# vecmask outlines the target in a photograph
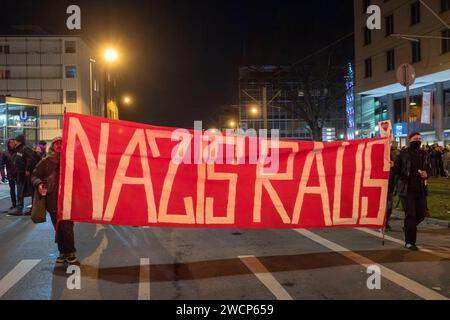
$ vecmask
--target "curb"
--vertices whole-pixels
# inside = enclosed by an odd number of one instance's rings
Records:
[[[424,221],[425,223],[430,224],[441,226],[446,228],[450,228],[450,221],[443,220],[432,218],[426,217]],[[392,215],[392,217],[403,219],[404,216],[403,211],[393,210]]]

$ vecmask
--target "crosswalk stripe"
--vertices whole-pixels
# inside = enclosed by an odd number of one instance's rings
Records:
[[[289,294],[276,279],[259,260],[254,256],[239,256],[239,258],[254,274],[271,292],[278,300],[294,300]]]
[[[22,260],[5,276],[0,280],[0,298],[10,289],[17,283],[29,272],[42,260]]]
[[[308,230],[300,229],[295,229],[296,232],[325,247],[336,252],[357,263],[365,267],[372,265],[376,265],[380,267],[382,276],[420,297],[426,300],[448,300],[448,298],[439,294],[415,281],[408,278],[390,269],[378,264],[371,260],[331,241],[321,237],[318,235]]]
[[[138,300],[150,300],[150,262],[149,258],[141,258],[140,261],[139,283],[138,296]]]

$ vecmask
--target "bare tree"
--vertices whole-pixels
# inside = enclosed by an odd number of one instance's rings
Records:
[[[312,64],[297,66],[292,70],[292,80],[299,84],[299,89],[292,90],[288,93],[292,104],[282,107],[293,116],[305,122],[310,130],[313,140],[318,141],[322,141],[322,130],[327,123],[333,118],[344,118],[345,110],[345,95],[347,91],[345,87],[345,67],[333,65],[332,54],[328,54],[326,59],[318,59]]]

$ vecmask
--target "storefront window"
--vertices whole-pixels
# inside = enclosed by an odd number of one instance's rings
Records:
[[[13,138],[21,134],[25,135],[26,143],[31,146],[35,145],[38,139],[38,111],[37,106],[32,106],[6,103],[8,104],[0,104],[0,143],[5,150],[6,142],[8,139]]]
[[[8,119],[7,126],[27,127],[31,127],[33,128],[37,127],[37,109],[31,106],[13,105],[8,105],[7,116],[7,121]]]

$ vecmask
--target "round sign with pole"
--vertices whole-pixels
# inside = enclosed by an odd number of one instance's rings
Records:
[[[410,91],[409,87],[414,84],[415,80],[415,71],[413,67],[409,64],[403,64],[398,67],[396,74],[397,80],[402,86],[406,87],[406,110],[407,136],[409,139],[410,129]]]
[[[412,65],[408,64],[403,64],[398,67],[396,74],[397,80],[401,85],[406,87],[409,86],[413,85],[415,81],[415,71]]]

